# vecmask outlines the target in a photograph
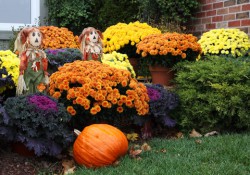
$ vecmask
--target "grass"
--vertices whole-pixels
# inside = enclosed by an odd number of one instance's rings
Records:
[[[228,135],[197,138],[186,138],[174,140],[156,138],[147,142],[152,148],[150,151],[144,152],[140,155],[141,160],[132,159],[127,155],[121,159],[118,166],[112,166],[96,169],[88,169],[84,167],[78,167],[74,175],[80,175],[84,174],[93,175],[146,175],[245,175],[250,174],[250,134],[235,134],[233,135]],[[198,139],[202,143],[196,143]],[[160,151],[165,150],[167,151]]]

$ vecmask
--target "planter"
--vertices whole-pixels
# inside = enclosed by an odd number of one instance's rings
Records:
[[[33,150],[29,150],[22,142],[15,142],[11,144],[12,151],[19,154],[20,155],[27,157],[31,157],[35,156],[35,152]]]
[[[155,84],[161,84],[165,86],[172,86],[173,84],[172,80],[173,80],[175,76],[175,72],[171,70],[171,68],[164,67],[156,65],[154,66],[149,66],[149,70],[151,74],[152,79],[152,83]]]

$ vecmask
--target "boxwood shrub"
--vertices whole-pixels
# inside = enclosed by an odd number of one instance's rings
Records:
[[[182,127],[183,130],[190,130],[194,128],[202,132],[207,132],[212,130],[216,130],[222,132],[236,132],[245,131],[250,129],[250,111],[249,113],[250,105],[250,58],[248,56],[244,58],[239,58],[219,57],[211,59],[203,60],[192,63],[186,62],[177,64],[175,68],[178,71],[175,79],[176,83],[176,92],[180,98],[180,102],[179,109],[174,113],[178,124]]]

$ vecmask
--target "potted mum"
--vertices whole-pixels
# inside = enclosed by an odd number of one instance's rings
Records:
[[[136,79],[132,78],[130,71],[115,68],[97,61],[81,61],[77,60],[72,63],[67,63],[61,67],[59,67],[59,70],[51,75],[50,80],[49,94],[57,99],[64,104],[68,111],[72,116],[72,127],[81,130],[85,126],[95,123],[106,122],[113,125],[119,126],[122,123],[127,123],[133,120],[134,115],[142,116],[147,114],[149,109],[148,101],[149,101],[146,88],[142,83],[138,83]]]
[[[175,64],[181,61],[195,61],[201,52],[201,46],[197,41],[196,37],[190,34],[181,34],[176,32],[174,33],[153,34],[144,38],[136,45],[137,49],[136,52],[142,56],[144,61],[149,65],[149,69],[151,73],[153,83],[159,83],[167,86],[171,85],[170,79],[171,81],[174,76],[174,72],[171,70]],[[162,77],[160,75],[169,75],[170,76]],[[155,79],[159,77],[161,79]]]
[[[59,69],[57,68],[67,63],[68,63],[72,62],[76,60],[81,60],[82,58],[82,54],[80,50],[79,49],[69,48],[66,48],[62,49],[46,49],[45,51],[49,64],[48,63],[49,73],[53,73]]]
[[[130,61],[135,70],[138,69],[137,60],[140,56],[140,55],[136,53],[136,44],[140,42],[143,38],[151,34],[158,34],[162,32],[158,29],[152,27],[146,23],[142,23],[138,21],[135,22],[132,22],[127,24],[125,23],[118,23],[107,28],[103,33],[104,38],[103,41],[104,46],[103,47],[103,52],[106,53],[111,53],[114,51],[116,51],[120,53],[127,54]]]
[[[67,112],[63,105],[56,100],[46,95],[39,93],[24,96],[12,97],[7,99],[4,103],[0,110],[0,134],[4,139],[9,141],[13,143],[21,143],[30,150],[32,150],[36,156],[48,155],[49,156],[57,156],[72,143],[74,138],[73,131],[69,130],[68,123],[71,117]]]
[[[130,71],[132,77],[135,78],[136,76],[135,72],[132,65],[130,63],[128,59],[128,58],[127,54],[122,54],[115,51],[114,50],[111,54],[107,53],[108,54],[103,54],[103,56],[101,60],[101,62],[107,64],[112,67],[119,68],[117,69],[122,69]]]
[[[221,28],[223,29],[214,29],[207,32],[203,33],[198,43],[200,43],[202,48],[202,54],[205,55],[220,55],[237,57],[244,56],[250,48],[250,44],[248,35],[244,32],[238,29],[227,29]]]

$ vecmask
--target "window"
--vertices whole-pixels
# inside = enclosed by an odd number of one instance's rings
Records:
[[[37,25],[40,14],[40,0],[0,0],[0,31],[11,31],[13,26],[16,29],[21,26],[30,25]]]

